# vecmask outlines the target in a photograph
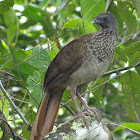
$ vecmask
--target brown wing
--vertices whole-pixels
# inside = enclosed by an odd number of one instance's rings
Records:
[[[47,88],[55,86],[67,80],[73,72],[77,70],[82,64],[82,59],[84,52],[84,47],[85,41],[88,36],[89,35],[85,35],[81,37],[72,41],[68,44],[62,48],[62,49],[57,55],[51,63],[47,71],[45,76],[44,87],[48,87]]]

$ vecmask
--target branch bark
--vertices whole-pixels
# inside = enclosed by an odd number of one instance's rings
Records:
[[[107,127],[106,124],[102,123],[104,122],[102,121],[95,120],[95,118],[90,116],[87,116],[86,118],[88,122],[89,126],[89,131],[86,127],[84,122],[82,118],[74,119],[71,120],[63,124],[56,129],[54,130],[46,136],[43,140],[55,140],[53,139],[59,140],[63,139],[70,140],[83,140],[87,139],[94,140],[116,140],[110,131]]]

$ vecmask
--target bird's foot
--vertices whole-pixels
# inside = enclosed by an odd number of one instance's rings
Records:
[[[86,116],[88,116],[90,115],[86,113],[88,112],[84,112],[80,111],[81,112],[78,112],[75,118],[76,119],[81,117],[82,118],[83,118],[85,124],[88,130],[89,130],[89,127],[88,122],[86,118]]]
[[[82,110],[87,112],[85,113],[89,116],[93,116],[100,121],[101,121],[101,114],[102,114],[98,109],[89,107],[86,103],[78,92],[76,93],[78,94],[76,94],[79,99],[81,102],[84,108],[84,110]],[[92,112],[93,112],[93,113],[92,114]]]
[[[100,121],[101,120],[101,116],[102,114],[98,109],[89,107],[88,106],[84,106],[84,111],[86,111],[87,112],[89,116],[93,116]],[[92,114],[92,112],[93,112],[93,113]]]

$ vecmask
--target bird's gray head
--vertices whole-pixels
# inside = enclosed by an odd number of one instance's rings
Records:
[[[103,29],[106,28],[113,28],[117,29],[117,22],[115,18],[112,14],[108,13],[103,13],[99,15],[96,17],[97,18],[93,20],[92,23],[92,24],[96,24],[100,25]]]

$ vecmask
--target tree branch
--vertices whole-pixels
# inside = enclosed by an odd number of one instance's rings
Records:
[[[128,67],[118,68],[120,69],[115,69],[111,71],[106,72],[103,76],[107,76],[113,73],[117,73],[124,70],[128,70],[134,67],[135,67],[135,68],[140,66],[140,62],[139,62],[136,64]]]
[[[97,140],[116,140],[110,131],[107,127],[102,121],[98,121],[92,116],[86,116],[87,121],[89,125],[89,129],[88,130],[82,118],[74,119],[70,120],[67,122],[56,128],[58,129],[54,130],[46,136],[43,140],[49,140],[47,139],[53,140],[54,138],[57,139],[64,139],[71,140],[69,139],[83,140],[88,139]]]
[[[31,129],[31,127],[27,120],[25,118],[19,110],[18,108],[14,103],[4,88],[0,79],[0,87],[5,96],[8,100],[14,109],[21,118],[25,124],[26,124],[29,129]]]
[[[3,134],[2,138],[4,139],[9,137],[14,138],[15,138],[15,135],[12,129],[7,122],[6,116],[5,115],[3,111],[3,110],[0,109],[0,125],[2,132],[3,130]]]
[[[26,140],[24,138],[20,137],[20,136],[15,134],[13,130],[8,123],[6,119],[6,117],[4,113],[4,111],[3,113],[1,109],[0,112],[0,121],[1,119],[4,123],[4,130],[2,129],[4,135],[3,135],[1,139],[5,140],[7,140],[9,135],[10,138],[13,138],[13,140]],[[1,128],[2,128],[2,127],[1,126]],[[7,139],[5,139],[5,138],[6,138]]]

